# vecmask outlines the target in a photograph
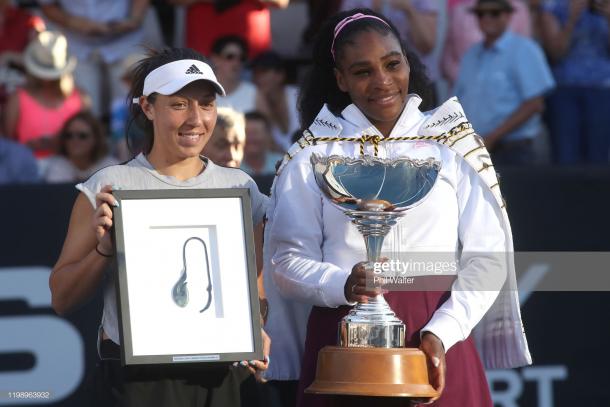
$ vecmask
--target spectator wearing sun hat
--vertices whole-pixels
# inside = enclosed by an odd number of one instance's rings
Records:
[[[515,7],[507,0],[478,0],[471,10],[476,16],[484,38],[467,51],[462,61],[454,91],[459,98],[474,128],[483,138],[485,145],[490,152],[495,165],[520,165],[533,163],[538,159],[534,145],[536,139],[542,132],[541,113],[544,108],[544,97],[555,85],[550,68],[539,45],[530,39],[511,32],[509,26]]]
[[[475,14],[470,11],[476,0],[459,0],[448,6],[447,17],[447,28],[445,36],[445,42],[441,56],[441,69],[443,77],[452,85],[455,83],[458,74],[460,63],[464,55],[469,48],[483,39],[483,34],[478,26]],[[514,32],[526,37],[532,37],[532,18],[527,3],[521,0],[509,0],[510,5],[514,8],[510,22],[510,29]]]
[[[89,101],[82,92],[74,87],[72,73],[77,63],[76,58],[68,53],[66,37],[57,32],[45,31],[38,34],[30,43],[25,50],[23,59],[27,77],[25,86],[16,90],[9,98],[6,108],[4,122],[4,131],[6,135],[20,143],[30,147],[39,160],[54,154],[56,135],[66,120],[77,112],[88,107]]]
[[[98,116],[108,113],[110,102],[117,96],[123,93],[121,88],[122,60],[138,50],[142,44],[150,45],[144,29],[144,24],[149,14],[149,0],[38,0],[43,14],[48,21],[68,38],[70,52],[78,58],[79,64],[74,75],[78,85],[92,97],[92,111]]]

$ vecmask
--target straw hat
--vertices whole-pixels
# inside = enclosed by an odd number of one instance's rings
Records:
[[[29,44],[24,53],[24,64],[27,72],[37,78],[50,80],[59,79],[64,75],[73,71],[76,65],[76,57],[68,55],[68,46],[66,37],[59,32],[49,31],[43,31],[36,36]]]

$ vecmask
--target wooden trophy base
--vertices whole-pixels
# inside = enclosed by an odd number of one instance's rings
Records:
[[[306,393],[363,396],[398,397],[405,397],[423,399],[429,399],[437,396],[437,392],[429,383],[425,353],[415,348],[365,348],[326,346],[319,353],[315,380],[305,391]]]

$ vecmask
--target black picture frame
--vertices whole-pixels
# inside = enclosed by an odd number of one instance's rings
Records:
[[[120,205],[114,209],[114,242],[117,267],[116,290],[122,365],[135,365],[200,363],[204,364],[263,359],[262,341],[250,191],[246,188],[225,189],[117,190],[112,192]],[[203,261],[194,262],[189,273],[187,254]],[[201,265],[203,273],[192,271]],[[177,282],[168,287],[169,280]],[[198,250],[204,254],[197,257]],[[179,262],[182,258],[182,270]]]

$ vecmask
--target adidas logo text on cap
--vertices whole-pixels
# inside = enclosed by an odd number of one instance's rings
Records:
[[[196,65],[192,64],[186,71],[185,74],[203,74]]]
[[[146,96],[156,92],[165,95],[169,95],[173,94],[193,81],[206,80],[213,84],[217,93],[223,96],[226,94],[222,86],[218,81],[213,71],[209,65],[202,61],[190,59],[182,59],[165,64],[151,71],[144,80],[143,95]]]

